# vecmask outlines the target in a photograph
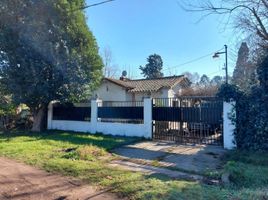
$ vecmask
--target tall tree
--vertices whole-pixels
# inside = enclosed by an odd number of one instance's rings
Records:
[[[114,78],[120,71],[118,67],[118,66],[113,64],[113,54],[109,46],[108,46],[104,48],[101,55],[102,55],[103,62],[104,64],[103,73],[104,77],[110,77]]]
[[[196,84],[199,80],[200,79],[200,75],[196,72],[193,73],[189,72],[184,72],[183,75],[188,78],[191,82],[192,84]]]
[[[224,82],[223,77],[221,76],[215,76],[210,80],[208,76],[205,73],[202,77],[195,82],[193,82],[192,87],[183,89],[180,95],[189,96],[215,96],[217,93],[219,88]],[[196,74],[198,73],[194,73],[192,74]],[[186,74],[187,76],[187,73]]]
[[[205,87],[209,86],[210,82],[210,81],[209,77],[205,74],[203,74],[200,79],[199,84],[199,86],[204,87]]]
[[[211,79],[210,83],[213,87],[214,86],[220,87],[223,83],[224,81],[222,76],[217,76],[219,75],[215,76]]]
[[[247,45],[247,43],[243,42],[240,47],[238,52],[238,56],[235,68],[233,74],[233,83],[239,87],[242,91],[247,91],[250,89],[250,85],[252,80],[252,76],[255,74],[255,70],[256,68],[249,59],[249,49]]]
[[[100,81],[103,64],[101,58],[98,54],[98,48],[95,39],[87,25],[85,15],[78,9],[85,5],[84,0],[1,0],[0,5],[0,52],[2,60],[0,70],[1,83],[12,96],[14,101],[18,103],[24,103],[30,108],[33,114],[34,121],[32,130],[36,131],[40,131],[45,118],[46,109],[49,102],[53,100],[65,101],[79,101],[88,97],[91,91],[96,85]]]
[[[148,62],[144,67],[142,66],[141,65],[139,69],[143,72],[140,74],[143,74],[145,78],[149,79],[152,78],[156,78],[163,77],[163,73],[161,71],[163,67],[163,62],[161,56],[156,54],[152,54],[154,55],[150,55],[147,59],[147,63]]]
[[[266,54],[263,58],[260,59],[261,61],[259,65],[258,66],[257,70],[258,78],[260,86],[260,87],[263,91],[264,92],[263,95],[265,96],[266,100],[268,100],[268,51],[267,49]],[[268,108],[267,102],[268,101],[264,101],[266,105],[266,107]],[[268,109],[267,109],[267,113],[268,113]]]
[[[268,103],[267,105],[268,99],[268,50],[267,50],[265,55],[261,60],[260,64],[258,66],[257,71],[259,83],[259,91],[258,93],[254,95],[255,90],[251,93],[253,93],[253,99],[252,103],[257,105],[253,107],[253,110],[256,110],[256,107],[258,107],[258,112],[255,117],[254,116],[255,120],[254,126],[256,129],[256,133],[253,137],[255,141],[254,142],[259,144],[260,145],[262,149],[268,150]]]

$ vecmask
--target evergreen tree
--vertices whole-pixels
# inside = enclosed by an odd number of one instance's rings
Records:
[[[154,55],[150,55],[147,59],[147,63],[148,62],[145,66],[145,67],[140,66],[140,70],[143,72],[140,74],[143,74],[145,78],[149,79],[152,78],[156,78],[163,77],[163,73],[161,71],[163,67],[163,62],[161,56],[156,54],[152,54]]]
[[[58,100],[64,102],[69,101],[73,102],[88,98],[90,92],[100,80],[103,63],[98,53],[98,48],[95,39],[87,25],[85,14],[78,9],[85,5],[84,0],[1,0],[0,5],[0,53],[2,58],[0,68],[0,83],[12,97],[14,102],[27,104],[33,114],[34,122],[32,130],[36,131],[40,131],[45,118],[46,109],[49,102],[53,100]]]
[[[233,83],[239,87],[242,91],[249,91],[251,82],[252,82],[252,77],[253,79],[255,73],[255,69],[254,65],[250,62],[249,57],[249,49],[246,42],[243,42],[240,47],[238,52],[238,56],[235,68],[233,74]]]

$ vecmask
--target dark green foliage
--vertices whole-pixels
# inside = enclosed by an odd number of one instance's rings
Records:
[[[236,101],[242,97],[243,93],[241,92],[237,86],[228,84],[223,84],[219,89],[217,96],[224,99],[226,102],[235,101]]]
[[[3,95],[2,96],[0,91],[0,93],[0,130],[4,130],[12,127],[12,121],[13,123],[16,113],[16,105],[12,103],[10,97],[8,97]]]
[[[2,117],[10,115],[14,115],[16,111],[16,105],[11,102],[10,98],[5,96],[1,96],[0,99],[0,117]]]
[[[11,100],[10,96],[6,96],[2,86],[1,87],[1,83],[0,86],[0,130],[3,129],[7,129],[10,125],[12,121],[13,120],[16,113],[16,105],[11,102]]]
[[[150,55],[147,59],[147,63],[148,62],[145,66],[146,67],[140,66],[140,68],[139,69],[143,72],[140,74],[143,74],[145,78],[149,79],[152,78],[156,78],[163,77],[163,73],[161,71],[163,67],[163,62],[161,56],[156,54],[152,54],[154,55]]]
[[[268,86],[268,53],[262,60],[258,66],[258,74],[259,84],[251,85],[251,89],[250,92],[241,92],[236,86],[230,85],[223,85],[220,90],[218,96],[225,98],[226,101],[236,101],[235,111],[236,110],[233,117],[233,121],[236,125],[235,133],[235,137],[238,148],[243,149],[247,149],[264,151],[268,151]]]
[[[265,97],[267,97],[268,93],[268,49],[267,51],[267,55],[262,61],[257,70],[258,78],[258,79],[260,83],[260,85],[263,90]]]
[[[17,103],[24,103],[29,106],[35,117],[40,110],[46,107],[51,100],[70,101],[75,102],[89,97],[91,91],[96,85],[101,78],[102,64],[101,58],[98,54],[98,48],[95,39],[87,26],[85,16],[83,12],[76,9],[84,5],[84,0],[49,0],[45,1],[41,0],[1,0],[0,5],[0,54],[1,58],[0,67],[0,82],[8,93],[12,94],[13,100]]]

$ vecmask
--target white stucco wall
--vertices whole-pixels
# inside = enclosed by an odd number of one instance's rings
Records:
[[[118,135],[125,136],[131,136],[144,137],[149,139],[152,138],[152,99],[148,98],[148,99],[144,98],[144,123],[142,124],[113,123],[98,122],[97,117],[97,107],[99,100],[91,100],[91,122],[74,121],[52,120],[52,114],[53,110],[51,104],[49,105],[48,116],[48,129],[52,129],[84,132],[93,133],[100,132],[104,134]],[[224,148],[228,149],[232,149],[236,148],[234,141],[234,131],[235,127],[230,119],[230,114],[234,106],[234,103],[228,103],[224,102],[224,106],[223,117],[224,122],[223,126]]]
[[[97,90],[93,92],[92,98],[94,99],[97,93],[99,99],[101,99],[104,101],[143,101],[144,98],[172,98],[176,96],[176,94],[178,94],[181,89],[181,88],[180,84],[175,85],[172,89],[167,88],[163,88],[156,92],[139,92],[133,93],[129,92],[124,88],[120,86],[108,81],[104,81],[101,85]]]
[[[135,94],[135,101],[143,101],[143,99],[148,98],[173,98],[174,96],[174,91],[171,89],[164,88],[159,91],[155,92],[138,92],[134,94],[134,96]],[[132,95],[133,95],[133,93],[127,93],[127,101],[132,101],[133,99]]]
[[[52,120],[52,114],[53,110],[51,104],[48,113],[48,129],[72,131],[82,132],[95,133],[99,132],[105,134],[114,135],[127,136],[144,137],[150,139],[152,136],[152,99],[144,99],[144,123],[142,124],[115,123],[103,122],[98,122],[97,117],[97,106],[100,100],[91,100],[91,121],[89,122],[76,121],[58,120]]]
[[[144,125],[142,124],[130,124],[118,123],[114,123],[98,122],[96,131],[105,134],[116,135],[125,136],[129,136],[143,137],[144,135]]]
[[[92,97],[94,98],[96,95],[97,94],[99,99],[101,99],[104,101],[126,101],[126,89],[123,88],[113,83],[106,81],[101,84],[101,85],[95,92],[94,90]]]
[[[143,101],[144,98],[151,98],[149,97],[153,96],[154,93],[146,92],[136,92],[138,93],[134,93],[135,98],[135,101]],[[130,97],[131,95],[132,97],[133,93],[129,93]]]
[[[92,132],[91,127],[91,122],[74,121],[58,120],[52,120],[51,123],[51,127],[48,129],[57,130],[71,131],[84,132],[88,132],[88,133]]]
[[[182,89],[182,86],[179,84],[175,85],[172,89],[172,92],[175,97],[177,95],[175,94],[180,94]]]

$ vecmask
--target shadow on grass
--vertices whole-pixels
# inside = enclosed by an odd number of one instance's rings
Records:
[[[131,144],[142,140],[141,138],[135,137],[114,136],[110,135],[104,135],[100,133],[95,134],[76,132],[68,131],[64,131],[53,130],[49,131],[44,131],[40,133],[36,132],[26,131],[17,131],[1,132],[0,130],[0,139],[8,141],[17,137],[29,137],[33,138],[33,142],[35,140],[51,140],[61,142],[66,142],[75,145],[92,145],[97,146],[106,150],[110,150],[114,148],[122,146],[122,145]]]

